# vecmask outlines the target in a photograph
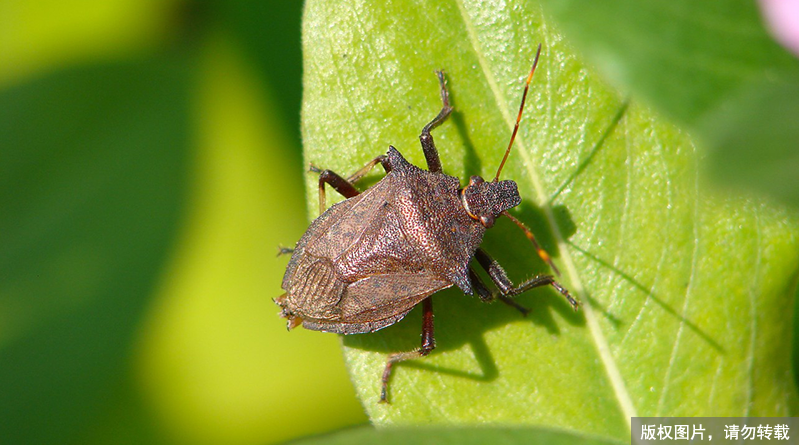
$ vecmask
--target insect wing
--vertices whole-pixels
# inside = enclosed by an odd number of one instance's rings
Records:
[[[310,226],[305,236],[312,233],[312,238],[303,243],[307,251],[319,257],[334,259],[341,255],[359,241],[366,230],[376,223],[380,224],[381,214],[385,211],[380,207],[390,193],[392,178],[390,174],[373,186],[360,194],[335,205],[325,212],[323,221],[321,217]]]
[[[340,303],[341,319],[332,323],[316,320],[303,323],[306,328],[346,334],[364,333],[372,332],[395,323],[403,318],[411,309],[428,296],[453,284],[428,274],[384,274],[366,277],[348,286]]]
[[[316,258],[323,258],[333,261],[356,242],[366,227],[365,221],[372,221],[380,209],[370,204],[373,200],[375,191],[379,196],[384,190],[385,178],[363,193],[334,205],[313,221],[305,233],[298,242],[287,267],[281,287],[285,290],[289,290],[292,280],[294,280],[299,267],[307,253]]]

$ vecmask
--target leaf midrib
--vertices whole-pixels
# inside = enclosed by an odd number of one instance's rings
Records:
[[[525,143],[523,135],[519,134],[515,142],[518,146],[537,196],[538,205],[544,212],[547,223],[554,236],[574,292],[581,302],[590,333],[597,351],[612,387],[623,416],[628,419],[627,427],[631,430],[631,417],[637,417],[637,412],[624,381],[612,355],[607,340],[602,331],[597,317],[585,293],[585,289],[569,252],[568,247],[555,219],[545,191],[537,171],[533,167],[533,163]],[[488,63],[477,38],[476,31],[467,14],[462,0],[455,0],[470,42],[484,76],[489,85],[491,92],[504,120],[512,131],[516,121],[504,105],[507,101],[488,67]]]

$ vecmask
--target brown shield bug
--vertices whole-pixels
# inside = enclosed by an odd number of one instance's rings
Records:
[[[386,155],[379,156],[346,179],[329,170],[311,169],[319,173],[319,194],[320,216],[311,224],[294,249],[281,249],[283,253],[292,253],[282,284],[285,293],[275,300],[290,329],[302,324],[307,329],[344,334],[353,334],[373,332],[398,322],[417,304],[423,303],[422,347],[414,351],[389,354],[383,374],[380,401],[386,402],[388,381],[393,363],[428,355],[435,347],[433,321],[432,294],[455,285],[468,295],[476,294],[484,301],[501,300],[526,314],[528,310],[510,298],[535,287],[550,285],[563,295],[576,310],[578,303],[551,275],[541,275],[515,286],[500,265],[480,247],[485,232],[501,214],[520,226],[543,260],[558,273],[549,256],[539,246],[530,230],[506,211],[522,202],[515,181],[498,179],[517,134],[526,96],[541,52],[540,44],[532,68],[527,78],[515,126],[507,149],[494,179],[490,182],[473,175],[465,187],[461,187],[458,178],[445,175],[430,131],[445,121],[452,111],[443,73],[437,72],[443,106],[438,115],[422,129],[420,140],[428,170],[423,170],[407,162],[397,149],[390,146]],[[361,193],[352,185],[378,164],[384,167],[386,174],[378,183]],[[325,211],[325,184],[348,198]],[[473,259],[485,270],[498,289],[497,293],[490,291],[470,265]]]

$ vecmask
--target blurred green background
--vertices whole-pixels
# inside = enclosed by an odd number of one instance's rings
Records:
[[[278,296],[287,258],[276,258],[277,245],[293,245],[307,227],[299,134],[299,114],[301,94],[300,2],[242,1],[79,0],[0,3],[0,222],[0,443],[224,443],[228,444],[271,443],[367,421],[345,373],[338,337],[298,330],[288,334],[271,299]]]

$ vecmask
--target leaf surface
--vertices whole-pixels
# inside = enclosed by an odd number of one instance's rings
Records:
[[[794,277],[799,263],[796,215],[740,196],[714,191],[699,179],[698,166],[705,152],[688,133],[635,100],[629,101],[608,86],[579,57],[535,2],[446,2],[433,6],[408,0],[384,3],[308,1],[303,33],[305,68],[302,124],[306,161],[347,176],[394,144],[415,165],[425,166],[417,136],[441,107],[434,70],[445,69],[455,113],[433,133],[446,173],[463,179],[476,174],[492,179],[509,139],[527,73],[539,41],[545,47],[531,88],[519,136],[501,177],[517,181],[524,202],[512,212],[531,227],[564,274],[560,279],[584,304],[576,314],[556,292],[544,288],[524,293],[517,301],[533,309],[527,319],[502,304],[486,305],[453,289],[435,295],[437,349],[428,358],[398,365],[391,380],[390,405],[376,404],[386,354],[418,347],[420,315],[416,310],[403,321],[374,334],[344,337],[345,354],[356,388],[375,425],[470,425],[488,423],[552,426],[586,435],[628,440],[630,416],[777,416],[797,412],[797,394],[790,371],[789,346]],[[520,231],[502,217],[483,243],[518,283],[534,274],[550,273]],[[309,212],[316,216],[316,177],[307,175]]]

